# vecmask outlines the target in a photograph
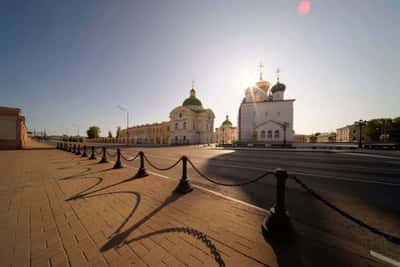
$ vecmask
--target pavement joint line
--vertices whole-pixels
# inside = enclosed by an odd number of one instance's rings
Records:
[[[372,250],[370,250],[370,255],[387,263],[397,267],[400,267],[400,262],[391,258],[380,253],[376,252]]]
[[[295,171],[294,171],[290,173],[320,178],[324,178],[336,180],[341,181],[353,182],[357,182],[369,184],[377,184],[389,186],[394,186],[399,187],[400,183],[396,183],[384,182],[373,180],[367,180],[356,178],[339,178],[334,176],[313,174]],[[267,171],[267,169],[255,167],[249,167],[237,165],[233,165],[215,164],[215,163],[212,165],[216,166],[236,168],[243,169],[254,170]],[[172,158],[168,157],[164,157],[152,155],[152,157],[157,158],[164,159],[173,160]],[[198,161],[192,161],[196,163],[200,162]]]
[[[263,212],[268,212],[268,210],[249,203],[244,201],[239,200],[235,198],[230,197],[223,194],[206,188],[196,184],[193,184],[192,186],[201,190],[215,195],[222,198],[239,203],[248,207],[250,207]],[[175,178],[174,178],[157,173],[158,172],[149,171],[149,173],[162,178],[172,180],[180,180]]]

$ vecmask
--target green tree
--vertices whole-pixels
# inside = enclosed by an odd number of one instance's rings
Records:
[[[399,117],[392,119],[392,123],[390,131],[389,130],[390,140],[393,142],[400,142],[400,117]]]
[[[388,118],[378,118],[370,120],[369,120],[363,129],[363,137],[365,141],[370,142],[377,142],[381,141],[381,137],[385,135],[390,134],[392,130],[392,119]]]
[[[118,125],[116,133],[116,137],[119,138],[120,137],[121,127],[119,126]]]
[[[108,131],[108,138],[112,138],[113,136],[112,137],[112,132],[110,131]]]
[[[86,132],[89,139],[98,138],[100,134],[100,128],[96,126],[91,126]]]

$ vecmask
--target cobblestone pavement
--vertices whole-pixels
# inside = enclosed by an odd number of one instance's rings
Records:
[[[308,240],[305,246],[303,241],[300,246],[266,241],[262,236],[260,226],[265,215],[263,211],[196,188],[193,192],[185,195],[177,195],[172,193],[177,181],[152,175],[139,179],[129,179],[136,173],[136,168],[132,167],[116,170],[111,169],[112,163],[102,164],[61,151],[36,147],[36,149],[17,151],[0,151],[0,158],[0,260],[2,266],[192,266],[293,266],[382,266],[378,262],[366,256],[361,257],[354,253],[327,246],[314,239]],[[349,265],[336,265],[344,262]]]

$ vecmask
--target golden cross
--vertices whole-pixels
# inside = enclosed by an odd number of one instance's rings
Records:
[[[260,80],[264,79],[263,78],[262,76],[263,74],[263,70],[264,66],[261,62],[259,66],[260,74]]]

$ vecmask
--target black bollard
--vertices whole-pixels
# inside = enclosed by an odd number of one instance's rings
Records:
[[[284,237],[289,237],[292,233],[293,228],[287,211],[285,207],[285,188],[286,180],[288,177],[286,170],[282,169],[275,169],[275,175],[277,180],[276,202],[275,206],[270,209],[262,225],[262,231],[264,236],[269,237],[273,237],[275,236],[279,238]]]
[[[181,161],[182,159],[182,176],[178,185],[175,189],[174,192],[184,194],[191,192],[193,189],[189,182],[189,181],[187,177],[187,162],[188,160],[186,156],[182,156]]]
[[[139,153],[140,159],[140,166],[137,173],[136,174],[133,178],[141,178],[147,176],[148,176],[148,174],[144,166],[144,154],[141,150]]]
[[[95,160],[96,158],[95,154],[95,150],[94,146],[91,146],[91,154],[89,158],[89,160]]]
[[[87,157],[87,146],[85,145],[84,144],[83,149],[82,157]]]
[[[103,151],[101,161],[100,159],[99,163],[108,163],[108,161],[106,155],[106,149],[104,146],[102,149]]]
[[[80,148],[80,144],[78,144],[75,154],[78,155],[82,154],[81,153]]]
[[[120,157],[121,159],[121,155],[120,148],[117,148],[117,159],[113,167],[113,169],[117,169],[122,168],[124,167],[122,163]]]

